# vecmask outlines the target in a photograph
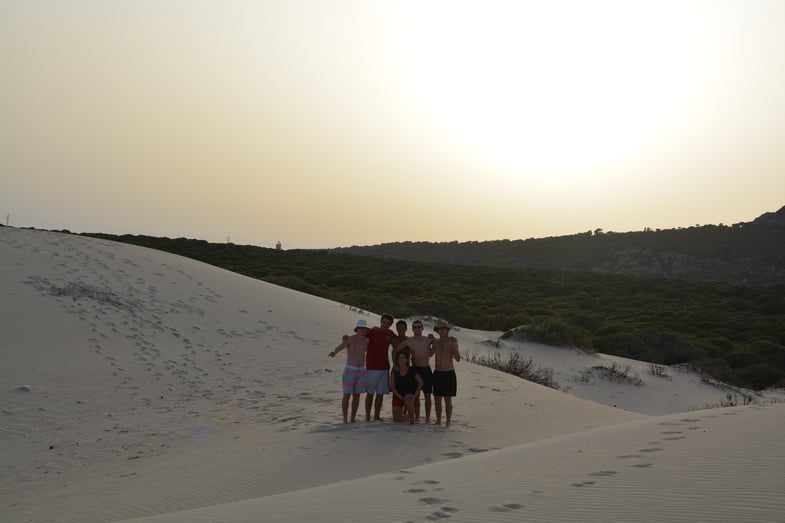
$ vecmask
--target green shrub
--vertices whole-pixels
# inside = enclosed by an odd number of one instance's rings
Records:
[[[520,353],[514,352],[509,355],[507,359],[503,359],[497,351],[493,356],[480,356],[476,354],[471,354],[467,359],[469,362],[474,363],[502,371],[506,373],[514,375],[526,380],[553,388],[558,389],[559,385],[553,380],[553,370],[548,368],[543,368],[535,365],[532,358],[524,360]]]
[[[584,329],[569,324],[561,318],[543,318],[545,319],[535,320],[523,328],[527,339],[533,341],[551,345],[562,346],[571,346],[578,347],[587,351],[593,351],[594,345],[591,335]]]
[[[725,359],[732,369],[738,369],[754,365],[765,363],[761,357],[748,350],[736,350],[726,355]]]
[[[774,366],[781,368],[785,368],[785,347],[769,341],[763,340],[756,340],[746,345],[747,349],[758,356],[764,361]]]
[[[757,390],[761,390],[775,385],[785,378],[785,372],[768,364],[755,364],[736,370],[735,374],[739,383],[743,383],[747,387]]]
[[[596,341],[596,346],[597,350],[603,353],[634,359],[646,352],[646,346],[642,338],[635,332],[617,332],[598,339]]]

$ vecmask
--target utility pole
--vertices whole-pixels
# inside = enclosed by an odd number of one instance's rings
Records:
[[[10,213],[7,213],[6,226],[9,226],[10,220]]]

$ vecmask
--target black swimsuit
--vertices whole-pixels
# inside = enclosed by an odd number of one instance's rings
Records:
[[[394,370],[395,389],[400,396],[404,397],[409,394],[414,394],[417,389],[417,382],[415,376],[416,375],[412,368],[410,367],[405,375],[401,375],[398,370]]]

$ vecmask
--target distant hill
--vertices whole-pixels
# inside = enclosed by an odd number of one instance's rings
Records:
[[[573,235],[538,239],[435,243],[431,242],[400,242],[332,249],[332,252],[414,261],[517,268],[531,268],[596,272],[751,285],[785,285],[785,206],[776,212],[767,212],[751,222],[723,225],[708,225],[666,230],[654,230],[620,233],[597,230]]]
[[[281,250],[181,238],[176,239],[126,235],[87,234],[94,237],[115,240],[176,253],[255,278],[322,297],[366,311],[388,311],[397,318],[424,316],[443,318],[465,328],[500,331],[547,344],[581,348],[666,365],[688,363],[717,380],[758,390],[769,387],[785,387],[785,286],[747,286],[591,272],[460,265],[407,261],[312,250]]]

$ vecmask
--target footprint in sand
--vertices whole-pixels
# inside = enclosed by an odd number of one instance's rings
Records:
[[[505,503],[507,504],[488,506],[487,510],[491,512],[509,512],[513,510],[517,510],[523,508],[524,506],[523,504],[515,503]]]
[[[457,512],[458,510],[451,507],[442,507],[442,509],[438,511],[432,513],[426,516],[426,520],[431,521],[439,521],[443,519],[447,519],[452,517],[451,512]]]
[[[437,485],[440,483],[433,479],[426,479],[419,481],[414,485]],[[415,488],[411,488],[403,492],[411,494],[420,494],[427,491],[426,489],[417,487]]]
[[[584,481],[576,483],[572,483],[573,488],[574,487],[580,487],[591,486],[596,484],[596,481],[588,480],[590,481]]]
[[[407,474],[413,474],[413,472],[406,470],[399,470],[401,471],[397,471],[393,474],[404,474],[400,476],[397,476],[393,478],[393,479],[397,481],[398,480],[408,479],[403,475]]]
[[[639,452],[642,452],[651,453],[660,451],[665,449],[663,449],[658,447],[650,447],[652,448],[647,448],[639,449],[638,453]]]
[[[418,501],[427,505],[435,505],[444,503],[450,501],[450,500],[443,499],[434,497],[425,497],[427,498],[422,498],[418,499]]]
[[[608,470],[603,470],[599,471],[593,472],[589,474],[590,476],[601,477],[612,477],[616,475],[617,473],[616,471]]]
[[[443,454],[442,455],[449,458],[459,458],[463,456],[463,454],[459,452],[452,452]]]
[[[652,463],[640,463],[636,464],[630,465],[631,467],[640,468],[649,468],[654,466],[654,464]]]

